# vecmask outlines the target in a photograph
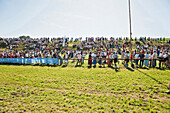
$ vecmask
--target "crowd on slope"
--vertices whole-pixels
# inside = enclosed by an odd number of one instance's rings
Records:
[[[118,59],[123,59],[122,63],[127,67],[130,61],[132,65],[132,67],[134,67],[133,63],[135,63],[136,67],[141,67],[145,66],[150,67],[156,67],[156,59],[159,59],[159,68],[161,68],[161,64],[163,63],[168,64],[168,57],[170,56],[170,52],[169,47],[170,41],[166,42],[167,46],[162,46],[161,44],[155,45],[153,43],[154,41],[158,42],[162,41],[166,41],[163,39],[157,39],[147,38],[145,37],[138,40],[135,37],[135,43],[136,47],[131,50],[133,51],[128,51],[129,49],[129,39],[127,38],[122,39],[121,37],[117,38],[113,38],[111,37],[109,41],[108,38],[101,37],[97,37],[96,39],[92,37],[87,37],[86,40],[80,41],[80,43],[76,43],[70,46],[69,47],[69,43],[74,40],[67,38],[61,37],[63,38],[39,38],[41,39],[35,38],[29,38],[25,39],[15,38],[5,38],[1,40],[5,45],[6,46],[6,50],[4,51],[0,51],[0,58],[56,58],[60,59],[60,63],[59,65],[65,64],[66,66],[69,62],[69,59],[72,59],[72,62],[76,62],[81,64],[81,66],[84,62],[84,58],[88,58],[88,65],[96,67],[97,62],[101,67],[105,67],[106,63],[110,68],[113,64],[117,69],[117,64],[121,61]],[[16,49],[21,46],[23,46],[22,50],[18,50]]]

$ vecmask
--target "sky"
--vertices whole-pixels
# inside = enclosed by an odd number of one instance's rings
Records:
[[[88,37],[92,36],[117,37],[129,37],[129,23],[128,4],[128,0],[0,0],[0,37],[17,37],[23,35],[28,35],[32,37],[38,38],[43,37],[60,37],[64,36],[73,37]],[[170,38],[170,0],[131,0],[132,26],[132,37],[138,37],[142,36],[153,37],[165,37]]]

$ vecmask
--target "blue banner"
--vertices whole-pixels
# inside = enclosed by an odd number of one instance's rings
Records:
[[[57,58],[0,58],[0,63],[9,63],[24,64],[29,64],[36,63],[51,64],[58,64],[59,66],[59,59]]]

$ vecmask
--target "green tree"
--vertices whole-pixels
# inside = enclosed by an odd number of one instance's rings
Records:
[[[22,35],[24,36],[19,36],[20,39],[25,39],[30,38],[30,36],[26,36]]]

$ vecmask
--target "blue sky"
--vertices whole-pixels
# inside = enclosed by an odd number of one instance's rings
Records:
[[[52,37],[65,36],[74,37],[97,36],[129,36],[129,30],[128,7],[128,0],[0,0],[0,37],[17,37],[21,35],[28,35],[32,37]],[[131,0],[132,12],[132,37],[140,36],[163,37],[170,37],[170,0]]]

